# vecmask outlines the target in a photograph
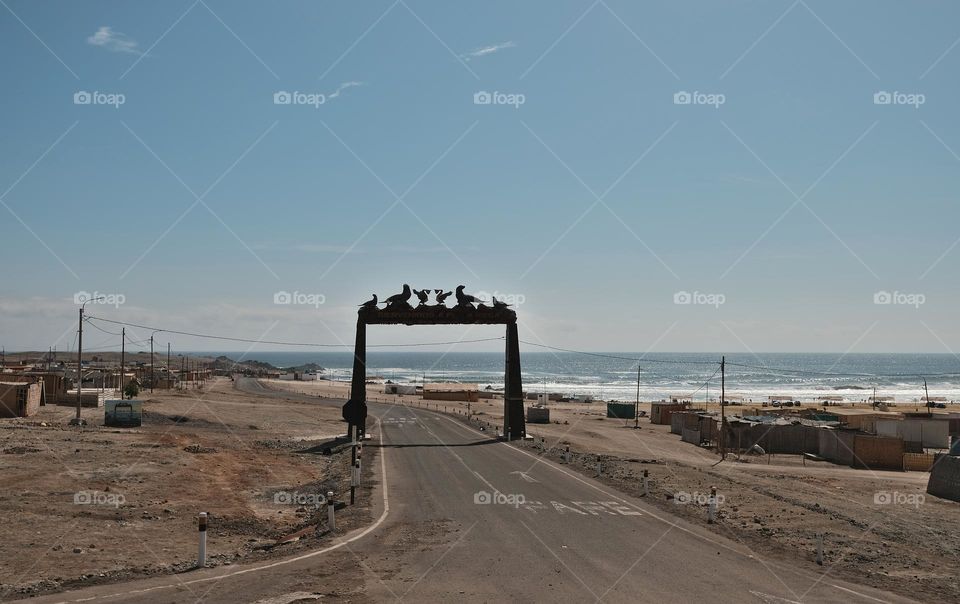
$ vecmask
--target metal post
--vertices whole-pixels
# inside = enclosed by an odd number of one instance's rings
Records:
[[[648,478],[649,474],[648,470],[643,470],[643,476],[642,481],[643,495],[645,496],[649,494],[649,485]]]
[[[641,371],[641,367],[638,361],[637,380],[636,400],[635,407],[635,428],[639,428],[639,401],[640,391]]]
[[[725,430],[726,426],[724,401],[725,397],[725,356],[722,355],[720,369],[721,367],[721,399],[720,403],[721,409],[721,419],[720,442],[721,456],[724,460],[726,453],[725,442]]]
[[[331,490],[327,492],[328,510],[328,523],[330,531],[333,532],[336,530],[335,522],[334,499],[333,500],[334,494]]]
[[[708,523],[713,524],[716,518],[717,504],[717,500],[716,487],[711,487],[711,491],[708,503]]]
[[[208,516],[206,512],[200,512],[198,517],[199,537],[198,561],[197,566],[201,568],[205,567],[206,549],[206,536]]]
[[[348,428],[353,441],[351,449],[351,478],[350,501],[352,506],[355,502],[355,489],[357,485],[356,477],[354,477],[355,473],[354,469],[358,466],[357,445],[357,441],[356,437],[353,437],[354,431],[354,426],[349,426]]]

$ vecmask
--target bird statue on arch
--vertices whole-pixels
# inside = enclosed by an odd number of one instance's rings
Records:
[[[459,285],[456,289],[456,298],[458,307],[468,307],[472,308],[474,303],[481,302],[475,296],[464,293],[465,285]]]
[[[435,289],[434,291],[436,295],[436,300],[438,305],[444,306],[447,298],[454,293],[451,291],[446,292],[442,289]]]
[[[367,301],[359,306],[364,309],[376,308],[378,303],[378,298],[376,294],[372,294],[372,299]]]
[[[412,290],[408,284],[404,284],[402,292],[391,296],[384,300],[388,308],[409,306],[408,302],[412,295]]]
[[[419,301],[419,305],[423,306],[427,304],[430,290],[422,290],[412,289],[413,293],[418,297]]]

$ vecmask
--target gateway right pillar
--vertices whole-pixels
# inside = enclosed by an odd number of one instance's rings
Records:
[[[518,334],[517,323],[507,323],[506,330],[505,378],[504,403],[504,436],[507,440],[522,439],[525,435],[525,423]]]

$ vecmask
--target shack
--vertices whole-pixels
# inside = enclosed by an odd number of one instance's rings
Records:
[[[460,383],[430,383],[423,386],[423,400],[430,400],[457,401],[474,402],[478,401],[478,388],[477,384]]]
[[[676,397],[672,397],[670,402],[665,401],[651,402],[651,415],[650,419],[652,424],[660,424],[671,425],[671,413],[685,411],[690,408],[691,403],[687,401],[679,402],[672,402]]]
[[[39,411],[43,390],[43,381],[30,383],[20,382],[0,382],[0,417],[29,417],[34,415]]]

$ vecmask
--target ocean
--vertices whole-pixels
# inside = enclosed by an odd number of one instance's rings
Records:
[[[897,401],[909,402],[919,399],[923,394],[925,375],[931,397],[944,397],[951,401],[960,401],[960,359],[950,354],[906,354],[762,353],[764,354],[726,354],[726,390],[729,395],[757,401],[772,395],[792,395],[808,401],[821,396],[840,396],[849,401],[861,401],[872,395],[875,387],[877,396],[894,396]],[[673,395],[693,395],[695,400],[717,399],[720,391],[719,354],[701,353],[596,353],[592,356],[580,352],[521,352],[523,386],[526,391],[586,395],[605,400],[633,401],[637,395],[637,361],[628,359],[645,358],[640,364],[640,400],[657,400]],[[367,378],[378,377],[400,383],[463,382],[498,388],[503,388],[504,353],[384,351],[367,350]],[[352,352],[254,352],[243,356],[243,360],[260,360],[283,368],[312,362],[324,366],[327,378],[349,381],[352,370]],[[235,360],[242,356],[240,352],[207,352],[211,355],[225,355]]]

